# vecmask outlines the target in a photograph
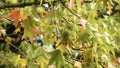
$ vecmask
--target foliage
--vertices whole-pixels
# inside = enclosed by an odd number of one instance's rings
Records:
[[[119,18],[120,14],[120,7],[119,9],[120,4],[120,0],[4,0],[6,1],[2,0],[0,2],[0,67],[3,68],[71,68],[75,67],[80,68],[119,68],[120,63],[118,59],[120,52],[120,41],[120,28]]]

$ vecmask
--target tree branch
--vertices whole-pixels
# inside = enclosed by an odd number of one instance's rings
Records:
[[[84,51],[83,48],[76,48],[71,45],[70,46],[72,50],[80,51]]]
[[[75,13],[69,8],[63,3],[65,2],[60,1],[63,6],[71,13],[76,16],[76,17],[81,18],[80,16]]]
[[[6,18],[5,16],[2,16],[4,15],[0,13],[0,17],[1,15],[2,17],[3,18],[9,21],[13,22],[13,19]]]
[[[72,25],[72,22],[68,21],[64,16],[63,18],[64,20],[71,25]]]
[[[81,63],[81,60],[77,59],[73,56],[71,55],[73,54],[71,54],[69,49],[67,49],[68,54],[73,61],[80,61]]]
[[[66,62],[70,64],[74,65],[74,63],[70,61],[69,62],[66,58],[65,60]]]
[[[11,43],[9,42],[8,44],[13,47],[17,49],[23,56],[24,57],[25,57],[25,53],[22,51],[17,47]]]
[[[0,9],[11,8],[22,7],[35,5],[39,5],[40,3],[40,1],[36,0],[33,2],[27,2],[14,4],[9,4],[11,5],[6,4],[2,6],[0,6]]]

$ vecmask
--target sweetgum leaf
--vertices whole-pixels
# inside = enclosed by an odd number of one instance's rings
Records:
[[[49,60],[49,65],[54,64],[55,62],[56,66],[57,66],[63,65],[64,64],[64,60],[60,50],[56,50],[50,53],[52,54],[50,61]]]
[[[17,26],[19,21],[24,19],[24,12],[21,10],[13,10],[7,17],[7,18],[11,18],[14,19],[14,24],[13,24],[16,28]]]
[[[24,26],[24,33],[22,38],[28,37],[29,38],[31,43],[33,42],[33,39],[36,34],[40,34],[40,30],[38,28],[37,29],[35,24],[38,23],[35,19],[34,21],[34,18],[30,16],[26,17],[28,18],[21,24]]]

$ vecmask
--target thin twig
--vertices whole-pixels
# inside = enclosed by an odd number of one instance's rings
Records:
[[[69,50],[70,49],[67,49],[69,57],[70,56],[74,61],[74,58],[71,54]]]
[[[0,16],[3,16],[1,17],[9,21],[13,22],[13,19],[7,18],[2,14],[0,12]]]
[[[23,56],[24,57],[25,57],[25,53],[19,49],[19,48],[12,44],[13,43],[8,42],[9,45],[17,49]]]
[[[64,20],[71,25],[73,24],[64,17],[63,18]]]
[[[83,3],[90,3],[94,1],[91,0],[87,0],[83,1]]]
[[[14,4],[9,4],[11,5],[6,4],[2,6],[0,6],[0,9],[11,8],[22,7],[35,5],[39,5],[40,3],[41,2],[37,0],[37,3],[36,1],[34,2],[26,2]]]
[[[72,56],[69,49],[68,50],[67,48],[68,54],[71,58],[73,61],[81,61],[77,59]]]
[[[68,61],[66,58],[65,61],[70,64],[74,65],[74,62]]]
[[[74,48],[71,44],[70,46],[72,50],[77,50],[84,51],[80,48]]]
[[[0,58],[3,60],[4,59],[8,62],[15,68],[16,68],[14,64],[5,57],[4,57],[0,55]]]
[[[76,48],[71,45],[70,46],[72,50],[80,51],[84,51],[83,48]]]
[[[60,1],[63,6],[70,12],[74,15],[79,18],[82,18],[74,12],[69,8],[61,1]]]
[[[0,16],[2,16],[2,18],[7,20],[11,22],[14,22],[14,19],[10,18],[6,18],[3,14],[0,13]],[[19,23],[24,21],[22,20],[20,20]]]

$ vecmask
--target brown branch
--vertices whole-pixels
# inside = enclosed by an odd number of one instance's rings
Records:
[[[9,45],[17,49],[23,56],[24,57],[25,57],[25,53],[20,49],[13,44],[9,42],[8,43]]]
[[[71,54],[69,49],[67,49],[68,54],[72,60],[76,61],[76,60]]]
[[[84,51],[83,48],[76,48],[71,45],[70,46],[72,50],[80,51]]]
[[[6,4],[2,6],[0,6],[0,9],[11,8],[22,7],[35,5],[39,5],[40,3],[40,1],[36,0],[33,2],[27,2],[14,4],[9,4],[11,5]]]
[[[94,1],[91,0],[87,0],[83,1],[83,3],[90,3]]]
[[[67,49],[68,54],[73,61],[77,61],[81,62],[82,61],[78,59],[73,56],[71,55],[73,54],[71,54],[69,49]]]
[[[6,18],[3,14],[0,13],[0,16],[2,16],[2,18],[7,20],[13,22],[13,19]]]
[[[66,62],[70,64],[74,65],[74,62],[68,61],[70,60],[65,59]]]
[[[72,25],[72,22],[68,21],[64,16],[63,18],[64,20],[71,25]]]
[[[60,1],[63,6],[64,7],[71,13],[75,16],[81,19],[81,17],[70,9],[70,8],[66,6],[64,2]]]

